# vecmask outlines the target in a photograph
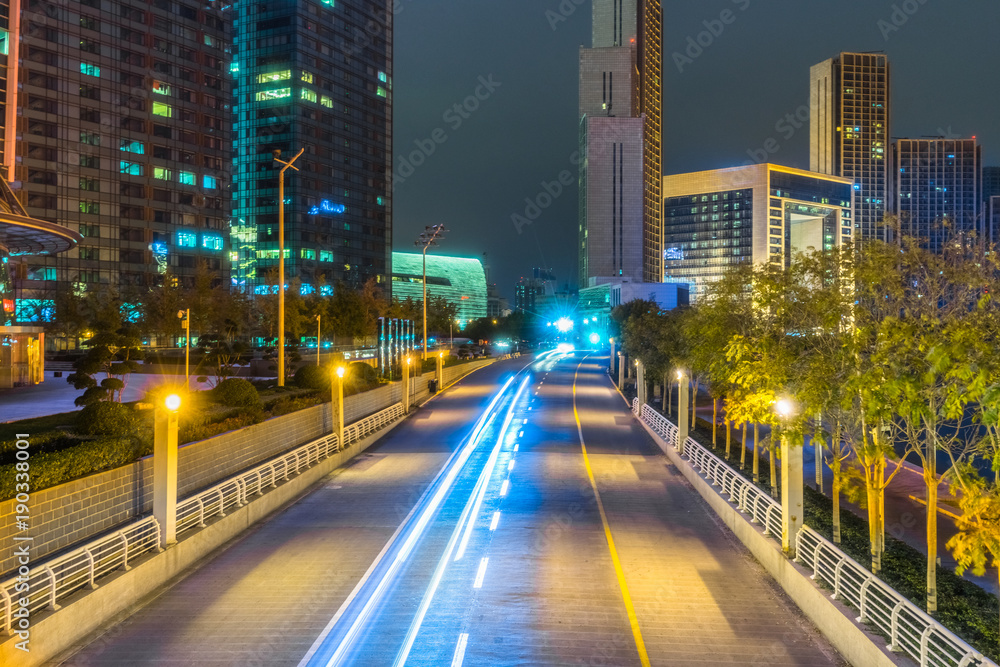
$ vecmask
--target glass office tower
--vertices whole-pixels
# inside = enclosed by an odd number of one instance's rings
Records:
[[[277,291],[278,239],[278,207],[284,204],[286,285],[300,284],[301,293],[331,293],[337,282],[356,287],[372,279],[389,291],[391,267],[392,203],[391,199],[392,123],[392,2],[373,3],[356,0],[283,0],[265,3],[240,0],[233,5],[235,45],[231,68],[234,82],[235,144],[233,185],[232,256],[233,284],[254,294]],[[278,202],[278,165],[273,158],[277,150],[284,161],[290,159],[303,148],[305,153],[285,173],[285,202]]]

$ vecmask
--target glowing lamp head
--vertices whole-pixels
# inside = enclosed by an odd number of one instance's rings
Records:
[[[411,358],[410,357],[406,357],[406,364],[409,366],[411,362]]]
[[[440,357],[438,358],[443,358],[443,352],[439,352],[438,356]]]
[[[164,404],[167,409],[171,411],[176,411],[180,408],[181,404],[181,399],[179,395],[175,394],[170,394],[164,399]]]
[[[685,376],[683,370],[678,370],[676,374],[677,380],[683,380]]]
[[[338,366],[336,370],[336,375],[337,373],[338,378],[343,378],[345,373],[345,368],[342,366]]]
[[[600,343],[600,335],[596,333],[592,333],[589,338],[590,343],[596,345]]]
[[[777,401],[776,410],[779,415],[784,418],[790,417],[793,413],[794,409],[794,405],[792,401],[788,399],[781,399]]]
[[[564,333],[570,331],[573,327],[573,321],[566,317],[564,317],[557,320],[555,324],[558,331]]]

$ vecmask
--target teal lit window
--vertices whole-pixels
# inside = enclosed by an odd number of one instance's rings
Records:
[[[143,165],[138,163],[134,163],[126,161],[120,161],[120,173],[124,174],[140,176],[143,174]]]
[[[16,304],[15,319],[20,322],[52,322],[55,318],[56,309],[54,300],[48,299],[17,299]]]
[[[310,284],[304,283],[300,285],[300,295],[307,295],[315,293],[315,288]]]
[[[172,116],[172,107],[167,104],[158,102],[154,102],[152,111],[154,115],[171,118]]]
[[[9,35],[8,31],[4,30],[0,30],[0,54],[5,55],[9,55]]]
[[[276,89],[258,92],[256,95],[256,101],[264,101],[280,99],[290,97],[291,93],[291,88],[279,88]]]
[[[376,198],[378,206],[379,205],[383,205],[383,198],[380,196]]]
[[[152,90],[154,93],[164,95],[172,95],[172,89],[170,85],[159,81],[154,81],[153,83]]]
[[[180,247],[185,247],[194,248],[197,244],[197,235],[191,232],[177,232],[177,245]]]
[[[178,182],[182,184],[189,185],[195,185],[195,174],[192,172],[187,172],[181,171],[179,173]]]
[[[378,73],[378,80],[383,83],[387,82],[387,76],[384,72],[380,71]]]
[[[333,262],[334,260],[332,251],[325,251],[321,250],[319,254],[319,262]]]
[[[161,180],[171,180],[172,176],[172,171],[166,168],[162,167],[154,167],[154,178]]]
[[[223,250],[223,241],[222,236],[205,234],[202,237],[202,247],[209,250]]]
[[[203,175],[203,180],[202,187],[209,189],[217,189],[218,185],[218,179],[212,176],[207,175]]]
[[[316,256],[315,250],[303,248],[301,251],[301,259],[315,260]]]
[[[314,91],[307,89],[301,89],[301,99],[312,102],[317,102],[317,95]]]
[[[122,139],[120,146],[121,151],[139,154],[144,154],[144,146],[143,142],[126,139]]]
[[[322,3],[330,7],[335,7],[335,0],[321,0]]]
[[[95,77],[100,77],[100,68],[95,65],[83,62],[81,62],[80,66],[80,70],[82,74]]]

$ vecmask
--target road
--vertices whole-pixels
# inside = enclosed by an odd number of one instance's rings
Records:
[[[844,662],[803,617],[638,426],[605,375],[606,359],[580,352],[541,358],[526,368],[524,359],[498,363],[475,373],[432,401],[349,465],[331,474],[317,489],[223,548],[186,577],[159,592],[128,618],[63,660],[64,665],[617,665],[838,665]]]

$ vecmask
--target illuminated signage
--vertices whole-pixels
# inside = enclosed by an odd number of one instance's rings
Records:
[[[13,299],[3,298],[3,311],[9,314],[15,312],[15,303]]]
[[[342,204],[337,204],[333,203],[328,200],[322,200],[318,206],[313,206],[309,211],[309,215],[326,214],[343,214],[347,208]]]
[[[664,251],[664,260],[684,260],[684,253],[682,248],[672,247],[668,248]]]

